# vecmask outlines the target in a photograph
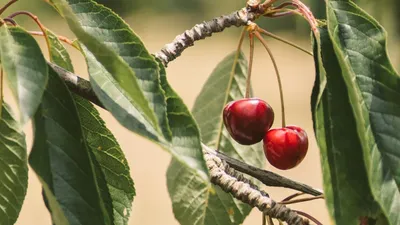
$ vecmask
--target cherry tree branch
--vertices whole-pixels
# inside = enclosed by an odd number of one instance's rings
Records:
[[[71,91],[76,94],[88,100],[98,106],[104,109],[106,109],[105,108],[96,95],[91,86],[90,82],[71,72],[66,70],[63,68],[53,63],[49,62],[46,63],[62,78],[62,79]]]
[[[236,198],[249,205],[258,208],[264,215],[284,221],[288,224],[293,225],[309,225],[309,221],[307,218],[301,217],[298,212],[274,201],[249,180],[243,177],[240,173],[229,167],[228,164],[216,156],[204,150],[204,157],[208,168],[210,172],[211,182],[216,185],[220,186],[224,191],[231,194]]]
[[[258,180],[267,186],[278,187],[282,187],[291,189],[299,191],[303,193],[309,194],[314,196],[318,196],[323,195],[321,191],[313,188],[305,184],[300,183],[287,178],[273,172],[261,169],[248,164],[236,159],[230,157],[220,151],[215,151],[211,149],[205,145],[203,145],[203,149],[210,153],[215,155],[221,159],[227,162],[230,166],[236,170],[246,174]]]
[[[256,10],[249,7],[245,7],[228,15],[224,15],[213,19],[209,21],[204,21],[203,23],[195,25],[194,27],[177,36],[172,42],[164,46],[160,51],[154,55],[161,60],[165,67],[172,61],[178,57],[187,48],[194,45],[194,42],[212,36],[213,33],[221,32],[227,28],[233,26],[238,27],[247,25],[249,21],[254,21],[258,16],[262,14],[261,10]]]

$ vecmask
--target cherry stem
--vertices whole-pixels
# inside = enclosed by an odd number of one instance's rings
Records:
[[[240,36],[237,48],[235,55],[234,62],[233,62],[230,74],[230,79],[228,83],[229,87],[227,88],[230,89],[232,82],[234,78],[235,71],[241,51],[242,46],[244,39],[246,31],[246,28],[243,28],[241,33]],[[222,136],[223,122],[221,119],[220,126],[220,132],[218,132],[218,135],[215,148],[218,151]],[[227,103],[229,96],[229,94],[228,91],[225,97],[224,102]]]
[[[40,21],[37,16],[29,12],[25,11],[19,11],[17,12],[16,12],[12,14],[7,17],[8,19],[12,19],[17,16],[20,15],[25,15],[31,18],[39,27],[42,32],[45,33],[46,28],[43,25]]]
[[[0,9],[0,15],[8,8],[13,4],[19,0],[12,0],[10,1],[5,5],[1,8]]]
[[[300,196],[304,195],[306,194],[302,192],[298,192],[298,193],[293,194],[289,196],[282,200],[282,202],[292,200],[292,199]]]
[[[13,19],[9,18],[4,18],[3,20],[8,23],[9,23],[14,26],[17,26],[17,24]]]
[[[267,216],[267,219],[268,225],[274,225],[274,223],[271,217],[269,216]]]
[[[297,49],[304,52],[305,53],[311,56],[313,56],[313,53],[299,46],[294,43],[284,39],[276,35],[261,28],[259,28],[258,31],[265,35],[269,36],[284,43],[296,48]]]
[[[76,48],[77,47],[73,45],[73,41],[63,36],[58,35],[57,38],[61,41],[67,44],[72,46],[72,47]],[[28,33],[32,34],[30,35],[41,36],[45,36],[45,34],[43,32],[39,31],[28,31]]]
[[[270,225],[274,225],[274,223],[271,217],[264,213],[262,215],[262,225],[268,225],[266,224]]]
[[[235,63],[233,64],[236,64],[240,54],[242,46],[246,31],[246,28],[243,28],[240,36],[236,52],[235,59]],[[234,67],[236,66],[233,66],[232,70],[234,70]]]
[[[273,12],[269,13],[263,16],[268,17],[274,18],[287,16],[299,13],[295,10],[283,10],[285,11],[280,10],[276,12]]]
[[[306,213],[301,211],[293,210],[295,212],[302,216],[303,216],[309,219],[315,223],[315,224],[319,225],[323,225],[322,223],[317,220],[317,219]]]
[[[248,72],[246,84],[246,89],[245,98],[249,98],[250,96],[251,82],[252,68],[254,57],[254,36],[253,32],[249,32],[250,46],[250,55],[248,68]]]
[[[308,7],[303,3],[299,0],[293,0],[290,2],[285,2],[278,6],[273,8],[274,9],[265,12],[264,16],[269,17],[279,17],[294,14],[298,14],[300,15],[307,20],[310,25],[312,30],[315,34],[319,34],[318,28],[317,30],[318,23],[314,16]],[[297,9],[298,10],[294,10],[288,9],[285,7],[289,7],[291,6]]]
[[[267,225],[267,218],[266,220],[267,215],[264,213],[262,213],[262,225]]]
[[[299,0],[292,0],[292,2],[288,2],[284,4],[289,5],[296,7],[304,18],[307,20],[311,27],[311,28],[315,34],[317,34],[319,33],[317,28],[318,24],[318,23],[314,16],[308,7],[303,3]]]
[[[279,88],[281,105],[282,119],[282,127],[284,127],[286,126],[285,113],[284,98],[283,93],[283,89],[279,71],[276,61],[271,51],[266,42],[258,31],[254,31],[255,36],[259,39],[262,44],[267,51],[272,61],[274,67],[278,82]]]
[[[287,205],[291,204],[300,203],[314,200],[319,199],[324,199],[324,197],[325,196],[321,195],[319,196],[318,196],[306,198],[291,200],[283,201],[279,203],[282,204]]]
[[[277,1],[278,0],[265,0],[265,2],[259,5],[259,7],[260,11],[264,12],[265,11],[270,7],[271,7],[273,3]]]
[[[311,27],[316,29],[317,23],[318,25],[317,21],[314,16],[310,9],[302,2],[299,0],[292,0],[295,5],[297,5],[298,8],[303,14],[307,20],[309,20]]]

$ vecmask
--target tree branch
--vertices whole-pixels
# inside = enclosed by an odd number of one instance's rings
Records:
[[[208,169],[209,169],[212,183],[221,187],[226,192],[231,194],[236,198],[253,207],[257,207],[265,215],[284,221],[288,224],[293,225],[309,225],[309,220],[300,216],[297,212],[281,204],[277,203],[268,196],[249,180],[245,178],[235,170],[229,167],[229,165],[218,157],[210,152],[204,151],[204,156]]]
[[[63,79],[65,83],[72,92],[88,100],[98,106],[104,109],[106,109],[105,108],[96,95],[91,86],[90,82],[71,72],[66,70],[63,68],[53,63],[49,62],[46,63]]]
[[[284,177],[273,172],[261,169],[245,163],[236,159],[230,157],[219,151],[215,151],[203,144],[203,149],[209,153],[214,155],[225,161],[233,168],[237,170],[250,176],[255,178],[267,186],[282,187],[300,191],[304,193],[316,196],[322,195],[322,192],[311,187],[305,184],[300,183]]]
[[[194,45],[194,42],[209,37],[214,33],[222,32],[223,30],[232,26],[238,27],[247,25],[248,21],[254,21],[258,16],[262,14],[261,11],[246,7],[232,13],[228,15],[224,15],[202,23],[196,25],[192,28],[179,35],[170,43],[164,46],[160,51],[155,54],[156,58],[160,59],[165,67],[167,67],[168,63],[180,56],[183,51],[187,48]]]

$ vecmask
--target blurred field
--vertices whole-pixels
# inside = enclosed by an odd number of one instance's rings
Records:
[[[178,225],[173,215],[170,200],[167,192],[165,174],[171,157],[159,147],[140,137],[128,131],[116,122],[108,112],[101,110],[104,119],[118,140],[128,159],[137,192],[134,202],[133,210],[129,224],[154,225]],[[322,189],[322,178],[319,159],[319,154],[313,134],[310,107],[310,97],[315,75],[313,61],[311,57],[297,50],[270,39],[269,42],[279,64],[285,91],[287,118],[288,124],[296,124],[304,128],[308,132],[310,140],[310,148],[307,156],[303,163],[293,170],[284,172],[275,170],[270,166],[266,168],[283,175],[310,185]],[[191,107],[203,84],[218,62],[236,48],[237,35],[241,29],[232,28],[225,33],[213,35],[213,37],[197,43],[169,66],[167,70],[169,81],[190,108]],[[150,52],[156,52],[165,44],[169,42],[177,35],[191,26],[184,17],[174,16],[167,16],[150,18],[145,16],[147,11],[141,11],[134,16],[126,15],[126,20],[141,37]],[[276,111],[275,127],[280,125],[279,98],[278,87],[270,59],[261,45],[257,42],[253,78],[253,82],[256,95],[268,101]],[[29,176],[29,187],[27,196],[22,210],[17,225],[38,225],[51,224],[49,215],[42,201],[40,183],[31,169]],[[311,203],[292,205],[293,208],[303,210],[319,219],[324,224],[330,224],[324,201],[318,200]],[[63,21],[54,14],[49,15],[38,9],[33,8],[39,16],[43,14],[43,23],[51,29],[62,35],[73,37]],[[70,49],[76,72],[87,78],[86,66],[82,57],[76,50]],[[279,34],[305,47],[310,48],[309,36],[287,31]],[[275,200],[279,200],[294,192],[289,190],[278,188],[264,188]],[[244,225],[261,224],[261,213],[254,209]],[[32,23],[25,20],[17,20],[31,29],[38,30]],[[20,0],[18,8],[29,6],[26,0]],[[29,128],[27,128],[29,141],[31,145],[32,136]],[[39,36],[37,39],[41,44],[46,52],[43,40]],[[397,60],[399,52],[391,52]],[[391,40],[391,46],[396,46],[395,41]],[[221,13],[230,12],[229,8]],[[1,5],[6,0],[0,0]],[[206,17],[196,22],[210,18]],[[249,50],[246,44],[245,51]]]

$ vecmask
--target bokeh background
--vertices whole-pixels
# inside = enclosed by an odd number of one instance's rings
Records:
[[[118,12],[142,39],[150,52],[156,52],[176,36],[195,24],[238,9],[244,6],[245,0],[96,0]],[[130,132],[117,123],[107,111],[100,110],[103,117],[124,150],[129,163],[137,194],[129,224],[154,225],[178,225],[173,214],[170,200],[167,192],[165,175],[170,159],[170,155],[154,144]],[[274,53],[283,76],[284,93],[286,100],[287,122],[305,128],[309,135],[310,141],[309,153],[301,165],[290,171],[278,171],[267,164],[267,169],[318,188],[322,188],[322,177],[319,158],[319,153],[313,134],[310,107],[310,96],[315,74],[312,58],[297,50],[274,40],[267,39]],[[170,64],[167,70],[169,81],[188,106],[192,107],[195,99],[205,81],[218,62],[236,48],[240,28],[231,28],[205,40],[196,43],[195,46],[185,51],[182,56]],[[400,67],[400,52],[399,43],[400,25],[397,21],[400,17],[400,4],[395,0],[357,0],[359,4],[381,22],[388,31],[388,45],[393,64],[398,70]],[[279,97],[277,84],[270,59],[261,45],[257,42],[256,47],[253,77],[255,94],[269,102],[276,111],[275,127],[280,124]],[[30,169],[28,194],[16,225],[38,225],[51,224],[49,215],[42,201],[40,184],[34,173]],[[257,22],[260,26],[304,47],[310,49],[309,28],[301,18],[291,17],[277,19],[261,19]],[[73,39],[74,37],[61,17],[44,0],[20,0],[14,5],[5,14],[18,10],[28,10],[37,15],[44,25],[59,34]],[[324,201],[318,200],[313,202],[291,206],[313,215],[324,224],[331,224]],[[86,66],[83,57],[75,50],[68,47],[77,73],[87,78]],[[325,8],[323,0],[304,0],[318,18],[323,18]],[[283,188],[264,188],[274,199],[279,200],[294,192]],[[254,209],[244,224],[261,224],[261,213]],[[30,30],[39,30],[33,22],[22,16],[16,19],[19,24]],[[29,146],[32,142],[31,126],[26,126]],[[42,37],[36,37],[46,54],[47,49]],[[4,5],[9,0],[0,0],[0,5]],[[248,52],[248,44],[244,44],[244,51]]]

